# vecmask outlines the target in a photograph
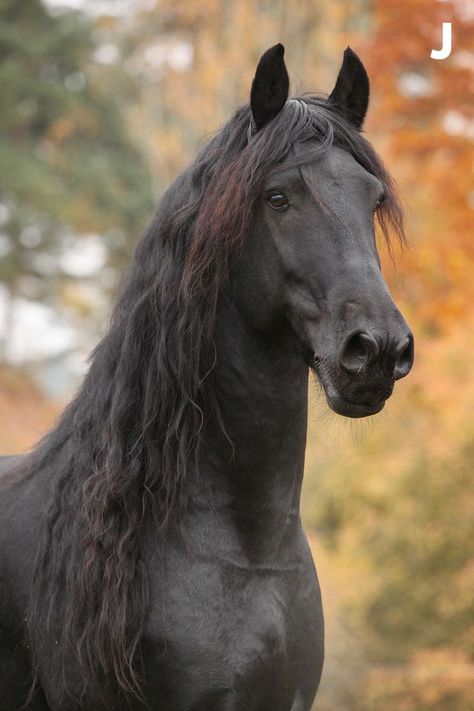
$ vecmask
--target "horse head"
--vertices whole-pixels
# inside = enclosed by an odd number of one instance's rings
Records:
[[[368,105],[369,81],[361,59],[348,47],[333,91],[327,99],[304,96],[288,100],[288,75],[283,61],[283,45],[276,45],[263,55],[258,65],[251,93],[251,117],[248,134],[249,143],[265,145],[293,134],[298,121],[302,128],[283,160],[278,161],[266,175],[254,204],[250,235],[234,268],[234,289],[240,309],[255,329],[272,339],[286,334],[318,377],[330,406],[337,413],[351,417],[363,417],[380,411],[391,394],[395,381],[407,375],[413,364],[413,336],[390,294],[382,274],[375,236],[376,216],[383,223],[387,218],[400,228],[401,213],[391,179],[371,146],[360,133]]]

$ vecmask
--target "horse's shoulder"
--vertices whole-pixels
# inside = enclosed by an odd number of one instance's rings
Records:
[[[40,536],[44,511],[44,502],[45,492],[39,477],[32,476],[27,461],[27,455],[0,457],[0,569],[8,587],[22,598],[31,583],[31,575],[36,549]]]

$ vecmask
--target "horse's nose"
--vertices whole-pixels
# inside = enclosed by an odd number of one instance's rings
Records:
[[[414,342],[413,335],[409,332],[404,339],[397,344],[394,350],[396,358],[395,363],[394,373],[395,381],[404,377],[410,372],[413,365],[414,357]]]
[[[414,350],[413,337],[410,332],[387,338],[382,338],[375,334],[371,334],[364,331],[357,331],[349,336],[346,340],[340,355],[339,362],[340,366],[350,374],[357,374],[368,369],[372,365],[379,361],[381,366],[392,372],[395,380],[405,377],[410,371],[413,364]],[[390,347],[384,347],[385,342]]]
[[[356,374],[364,370],[373,362],[377,359],[380,351],[379,345],[377,339],[368,333],[362,331],[358,331],[349,336],[344,345],[340,357],[340,364],[342,368],[351,374]]]

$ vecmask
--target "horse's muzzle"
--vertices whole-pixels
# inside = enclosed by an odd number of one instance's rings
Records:
[[[315,353],[313,367],[324,390],[328,404],[335,413],[345,416],[357,418],[376,414],[382,410],[387,399],[391,396],[395,382],[409,373],[413,365],[414,353],[414,342],[412,333],[407,329],[383,338],[377,334],[359,330],[351,333],[344,340],[338,356],[334,359],[320,356]]]

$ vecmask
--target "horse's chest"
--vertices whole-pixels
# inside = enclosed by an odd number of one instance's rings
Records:
[[[317,677],[321,616],[316,581],[307,569],[242,568],[201,562],[190,576],[188,571],[173,570],[173,585],[157,592],[152,609],[149,629],[144,642],[147,676],[156,696],[157,708],[172,708],[176,711],[211,711],[221,709],[249,711],[266,708],[289,711],[298,692],[299,680],[298,666],[309,664]]]

